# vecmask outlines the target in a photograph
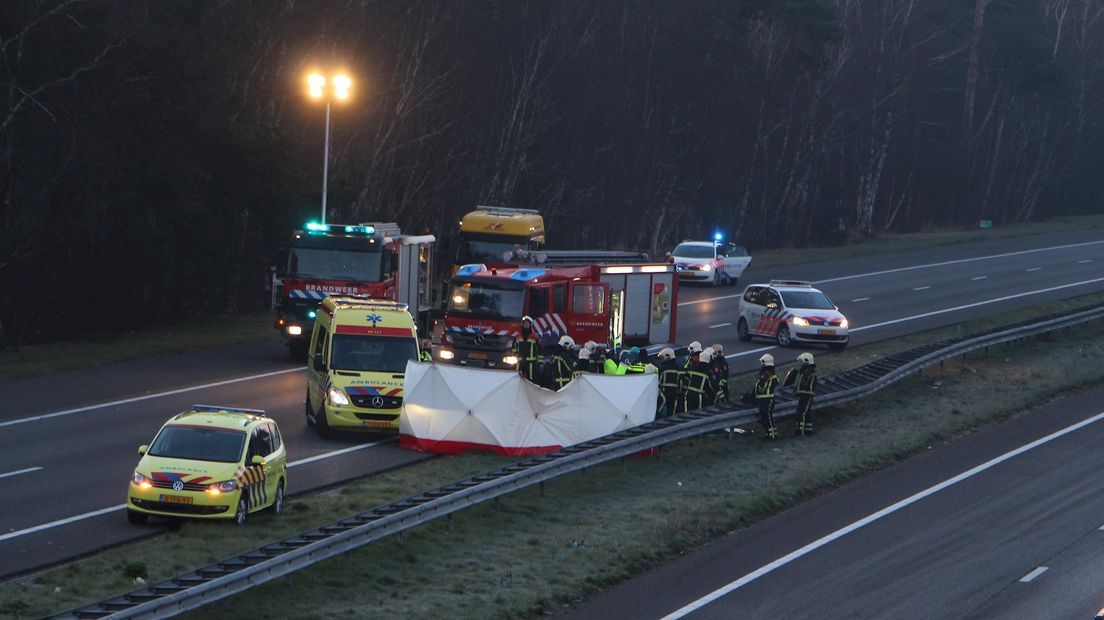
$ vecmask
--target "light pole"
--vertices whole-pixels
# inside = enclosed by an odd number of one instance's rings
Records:
[[[328,170],[330,125],[331,103],[335,99],[340,102],[347,101],[349,97],[352,84],[352,79],[343,74],[338,74],[329,79],[324,75],[317,73],[313,73],[308,76],[308,93],[314,100],[324,100],[326,105],[323,178],[321,209],[321,224],[326,224],[328,184]],[[332,88],[327,88],[327,83],[332,84]]]

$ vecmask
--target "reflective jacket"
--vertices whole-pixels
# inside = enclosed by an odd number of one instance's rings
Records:
[[[774,398],[779,384],[779,379],[773,367],[767,367],[760,371],[754,390],[755,399],[770,399]]]
[[[713,403],[716,395],[716,386],[708,365],[699,361],[694,363],[690,368],[685,371],[685,411],[693,410]]]
[[[431,362],[432,358],[431,353],[427,350],[422,350],[419,355],[419,360],[423,362]]]
[[[536,372],[536,368],[539,361],[539,346],[534,334],[531,334],[527,337],[515,339],[513,347],[513,352],[518,358],[518,372],[531,381],[537,382]]]
[[[574,377],[574,364],[567,359],[566,354],[552,354],[549,361],[552,365],[552,389],[559,390],[570,382]]]
[[[815,364],[807,364],[798,369],[791,369],[787,374],[783,387],[796,383],[795,392],[798,395],[815,395],[817,383],[817,376]]]

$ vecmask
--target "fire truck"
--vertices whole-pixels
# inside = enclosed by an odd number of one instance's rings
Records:
[[[566,334],[580,344],[592,340],[604,347],[637,346],[644,347],[675,342],[678,282],[674,266],[668,263],[641,262],[642,254],[634,253],[566,251],[536,253],[534,264],[491,267],[481,263],[462,266],[452,279],[441,346],[437,352],[437,360],[465,365],[493,368],[513,368],[518,361],[512,353],[513,340],[519,336],[522,316],[532,316],[541,343],[554,342]]]
[[[397,223],[372,222],[353,225],[308,223],[304,228],[293,233],[284,272],[273,274],[272,291],[273,327],[278,330],[288,346],[291,358],[298,361],[305,358],[320,300],[332,295],[352,295],[391,300],[407,304],[421,329],[425,330],[432,305],[432,289],[428,281],[432,268],[432,249],[435,239],[432,235],[403,235]]]

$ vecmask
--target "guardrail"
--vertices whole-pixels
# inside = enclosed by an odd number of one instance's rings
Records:
[[[475,505],[586,468],[688,438],[757,421],[757,410],[725,404],[715,405],[657,421],[523,461],[356,515],[132,592],[60,614],[52,618],[162,618],[194,609],[275,579],[334,556]],[[1030,337],[1104,318],[1104,304],[967,336],[940,341],[898,353],[820,380],[816,406],[838,405],[870,395],[932,365],[987,347]],[[797,401],[790,390],[779,393],[775,416],[782,419],[793,414]]]

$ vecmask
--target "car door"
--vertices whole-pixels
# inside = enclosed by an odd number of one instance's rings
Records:
[[[741,305],[743,318],[747,322],[749,333],[756,334],[761,333],[760,328],[763,318],[763,312],[764,308],[760,305],[760,299],[763,291],[763,287],[749,287],[745,293]]]
[[[751,257],[743,246],[730,245],[724,253],[724,259],[725,269],[730,278],[736,279],[740,277],[749,265],[751,261]]]
[[[761,295],[764,309],[763,314],[764,319],[761,326],[762,335],[775,336],[781,324],[781,318],[783,311],[781,296],[774,289],[766,288]]]
[[[277,487],[281,478],[285,475],[287,463],[286,452],[279,429],[273,421],[265,425],[267,429],[269,441],[269,453],[265,458],[264,472],[265,476],[265,489],[269,504],[275,500]]]
[[[328,373],[315,365],[319,355],[324,365],[328,358],[328,333],[321,321],[317,321],[315,327],[315,333],[312,339],[313,346],[309,353],[307,363],[309,388],[308,393],[309,405],[317,415],[325,415],[323,408],[328,382]]]
[[[270,433],[263,423],[254,428],[250,435],[246,457],[244,465],[246,469],[242,491],[247,495],[251,513],[269,504],[270,496],[267,489],[267,462],[263,465],[253,464],[253,459],[258,456],[264,459],[271,451]]]

